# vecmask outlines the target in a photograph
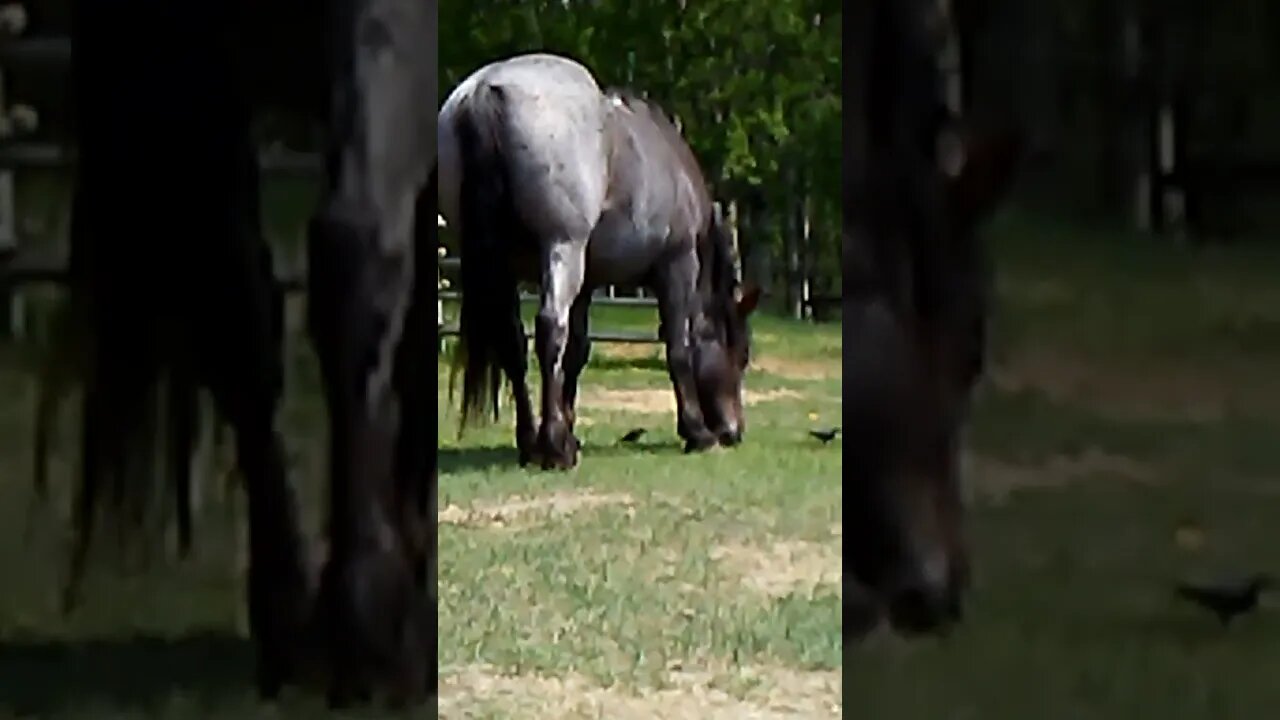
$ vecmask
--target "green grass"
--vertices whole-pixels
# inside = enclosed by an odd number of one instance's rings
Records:
[[[737,450],[684,456],[674,431],[674,414],[664,409],[644,414],[611,406],[609,390],[626,389],[663,401],[671,392],[658,349],[624,352],[597,345],[593,362],[584,375],[579,434],[584,446],[580,467],[564,475],[517,468],[508,410],[501,425],[456,436],[456,412],[441,403],[441,507],[492,509],[511,498],[601,496],[601,504],[558,514],[543,506],[493,525],[491,512],[473,521],[441,525],[440,640],[444,709],[478,713],[467,717],[514,717],[512,699],[486,697],[474,674],[482,666],[485,678],[512,673],[511,692],[524,703],[540,703],[566,717],[590,717],[570,699],[552,699],[535,678],[573,678],[586,686],[642,697],[672,682],[670,668],[723,670],[719,681],[740,700],[751,692],[732,668],[759,667],[818,672],[836,670],[840,662],[838,592],[834,582],[799,576],[795,590],[774,595],[753,591],[732,561],[717,557],[717,547],[745,548],[763,558],[779,543],[799,543],[827,571],[838,574],[840,444],[820,448],[804,429],[839,423],[838,327],[810,328],[764,318],[755,326],[762,356],[824,364],[829,377],[798,379],[757,372],[749,380],[750,391],[775,393],[748,410],[747,442]],[[600,311],[600,326],[625,327],[645,311]],[[617,438],[635,426],[649,430],[637,447],[618,446]],[[697,692],[689,691],[681,702],[696,702]],[[769,675],[760,684],[778,683]]]
[[[967,478],[974,500],[968,520],[977,572],[963,627],[941,642],[904,643],[879,634],[847,654],[847,692],[861,717],[901,720],[951,718],[1270,718],[1280,696],[1273,669],[1280,663],[1280,617],[1273,603],[1223,633],[1214,620],[1174,600],[1172,585],[1180,577],[1280,569],[1276,529],[1280,514],[1280,387],[1275,370],[1280,364],[1280,247],[1241,246],[1200,252],[1112,234],[1057,229],[1010,214],[993,227],[1001,290],[994,331],[998,372],[983,388],[970,437],[973,453],[1046,479],[1068,458],[1105,453],[1110,463],[1081,461],[1069,482],[1027,483],[1000,503],[985,491],[998,480],[988,464]],[[1206,543],[1199,548],[1174,542],[1176,529],[1188,522],[1202,527]]]

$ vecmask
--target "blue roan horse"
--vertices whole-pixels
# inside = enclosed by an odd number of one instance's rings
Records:
[[[694,155],[670,119],[651,102],[617,91],[603,92],[589,71],[569,58],[533,53],[493,63],[468,76],[445,101],[438,118],[440,213],[460,231],[462,266],[459,364],[463,366],[462,425],[489,410],[495,417],[503,372],[513,385],[517,416],[516,437],[522,466],[538,456],[544,469],[573,467],[577,462],[578,444],[573,432],[576,385],[589,353],[587,323],[593,288],[608,284],[644,285],[657,295],[669,372],[677,396],[678,430],[687,451],[740,443],[745,426],[741,398],[742,381],[749,359],[748,316],[758,302],[758,289],[741,293],[733,269],[733,248]],[[542,291],[534,338],[542,376],[542,425],[536,434],[525,375],[527,346],[519,311],[518,281],[539,282]]]

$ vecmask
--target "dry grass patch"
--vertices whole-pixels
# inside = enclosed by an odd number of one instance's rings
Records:
[[[453,720],[479,717],[578,718],[607,718],[622,720],[819,720],[841,718],[842,684],[839,672],[802,672],[780,667],[749,667],[717,671],[669,670],[662,679],[662,687],[632,691],[617,687],[602,687],[575,673],[562,678],[502,674],[489,666],[468,666],[442,677],[438,717]],[[724,688],[728,685],[742,690],[733,693]]]
[[[598,352],[602,355],[617,359],[628,360],[662,359],[666,356],[664,346],[635,343],[598,343],[592,352]]]
[[[750,406],[768,402],[796,399],[802,398],[801,394],[793,390],[785,388],[778,388],[769,390],[761,391],[744,390],[744,400],[746,404]]]
[[[577,404],[579,408],[589,408],[598,410],[646,414],[671,413],[675,412],[675,402],[674,391],[668,388],[656,389],[620,389],[595,386],[580,387]]]
[[[1060,279],[1037,278],[1018,281],[1005,280],[1000,283],[1000,294],[1013,302],[1035,306],[1067,304],[1078,299],[1078,288]]]
[[[1018,352],[998,364],[990,377],[995,387],[1006,392],[1039,391],[1055,402],[1086,406],[1103,417],[1124,421],[1175,419],[1204,423],[1219,422],[1236,408],[1266,411],[1280,408],[1280,385],[1268,378],[1258,378],[1256,382],[1243,382],[1241,377],[1251,374],[1244,368],[1210,370],[1171,362],[1128,367],[1114,362],[1105,363],[1093,362],[1058,348],[1037,348]]]
[[[789,358],[774,356],[761,356],[752,359],[751,366],[754,370],[789,379],[806,381],[830,379],[840,377],[842,372],[842,367],[839,359],[831,360],[824,360]]]
[[[1049,489],[1060,488],[1081,480],[1099,477],[1117,478],[1131,482],[1151,484],[1157,481],[1157,473],[1151,466],[1130,458],[1107,453],[1096,449],[1090,449],[1078,456],[1055,456],[1045,463],[1035,465],[1011,463],[985,456],[971,455],[963,459],[966,490],[971,499],[996,504],[1004,503],[1015,491],[1026,489]]]
[[[505,527],[511,525],[536,525],[579,512],[606,506],[623,506],[631,510],[636,504],[635,498],[626,493],[615,493],[601,494],[588,489],[580,491],[563,491],[541,496],[531,497],[513,495],[496,502],[476,503],[466,509],[452,503],[438,511],[438,523],[474,527]]]
[[[841,559],[839,551],[826,545],[803,541],[779,541],[767,546],[740,544],[719,545],[711,550],[709,558],[718,562],[723,569],[740,578],[743,585],[756,592],[772,597],[781,597],[799,592],[813,592],[819,585],[830,584],[839,591],[841,586]]]

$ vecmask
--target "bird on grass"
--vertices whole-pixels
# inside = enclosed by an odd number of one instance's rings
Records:
[[[821,441],[824,445],[830,442],[841,432],[839,426],[828,430],[810,430],[809,435]]]
[[[645,434],[646,430],[643,428],[635,428],[624,434],[620,439],[620,443],[634,443],[640,439]]]
[[[1257,607],[1261,593],[1274,585],[1273,580],[1268,574],[1258,573],[1242,579],[1209,584],[1179,582],[1175,588],[1179,597],[1194,603],[1216,615],[1220,622],[1225,628],[1236,616],[1251,612]]]

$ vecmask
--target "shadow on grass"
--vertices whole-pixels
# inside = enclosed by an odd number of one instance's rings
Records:
[[[490,446],[459,448],[442,448],[438,450],[439,469],[443,474],[473,471],[481,471],[518,465],[518,456],[513,444],[504,446]]]
[[[438,451],[439,468],[442,474],[516,467],[518,463],[518,455],[514,446],[481,446],[464,448],[443,448]],[[580,463],[592,457],[611,457],[648,455],[678,455],[683,453],[682,444],[674,441],[666,442],[643,442],[597,445],[585,442],[581,448]],[[528,469],[537,470],[535,466],[531,464]]]
[[[588,443],[584,444],[582,451],[583,455],[614,457],[629,456],[646,454],[659,455],[676,455],[683,454],[683,443],[674,440],[666,442],[640,441],[629,443],[614,443],[599,445]]]
[[[249,641],[221,631],[208,631],[172,638],[145,636],[77,641],[36,637],[7,640],[0,644],[0,714],[23,716],[48,717],[75,706],[101,703],[124,710],[144,712],[165,703],[177,692],[205,708],[222,703],[228,694],[252,693],[253,652]]]
[[[1245,636],[1252,641],[1264,628],[1258,624],[1256,617],[1244,617],[1236,620],[1232,627],[1223,628],[1213,616],[1198,611],[1194,608],[1183,608],[1178,611],[1153,610],[1150,614],[1139,614],[1135,612],[1118,613],[1099,623],[1101,636],[1109,638],[1130,637],[1148,643],[1156,643],[1178,647],[1187,652],[1205,651],[1238,644]]]

